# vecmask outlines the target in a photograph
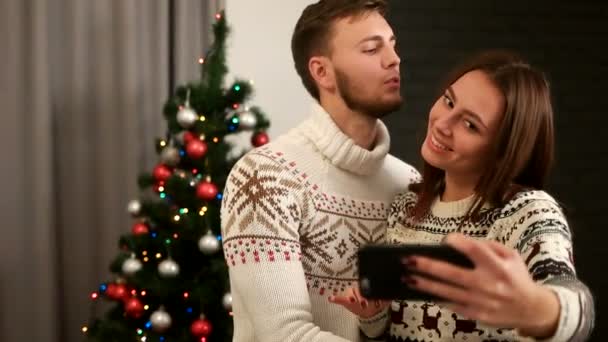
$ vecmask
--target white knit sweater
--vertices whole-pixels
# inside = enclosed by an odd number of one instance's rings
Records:
[[[340,294],[346,289],[357,284],[356,253],[361,245],[385,240],[386,225],[391,199],[419,177],[416,170],[388,154],[390,141],[386,127],[378,120],[376,143],[371,151],[358,146],[338,128],[329,115],[319,106],[315,106],[311,117],[299,126],[270,144],[252,151],[242,158],[232,170],[227,181],[222,208],[223,249],[229,266],[234,318],[234,341],[264,341],[358,341],[360,337],[357,317],[345,309],[328,301],[328,295]]]

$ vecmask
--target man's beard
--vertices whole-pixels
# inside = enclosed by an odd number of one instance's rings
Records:
[[[403,101],[402,101],[401,97],[392,101],[383,101],[376,99],[367,99],[362,95],[358,95],[355,88],[352,86],[352,82],[346,74],[335,68],[338,89],[345,103],[351,110],[359,112],[371,117],[378,118],[382,118],[387,115],[398,110],[401,106]]]

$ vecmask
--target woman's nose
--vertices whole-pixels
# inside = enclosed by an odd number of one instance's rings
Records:
[[[451,131],[452,120],[451,115],[447,114],[437,119],[435,123],[435,128],[443,135],[447,136],[451,136],[452,130]]]

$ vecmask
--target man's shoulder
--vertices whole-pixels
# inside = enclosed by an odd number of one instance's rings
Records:
[[[291,131],[281,135],[271,142],[263,146],[255,148],[247,152],[243,157],[252,156],[264,156],[280,163],[292,163],[302,161],[310,158],[315,155],[314,150],[310,148],[308,141],[301,137],[296,132]]]
[[[307,144],[300,142],[289,132],[280,136],[275,140],[263,146],[252,149],[239,158],[231,170],[231,174],[248,175],[253,176],[256,172],[280,177],[275,180],[282,179],[299,180],[313,169],[312,165],[321,161],[311,148]]]
[[[416,168],[402,160],[396,157],[389,153],[385,158],[383,170],[391,176],[394,176],[399,178],[406,179],[408,184],[420,182],[421,178],[420,174]]]

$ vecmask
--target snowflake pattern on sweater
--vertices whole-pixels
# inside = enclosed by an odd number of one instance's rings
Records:
[[[385,242],[387,221],[391,200],[419,177],[415,169],[389,155],[389,141],[387,128],[378,120],[376,145],[370,150],[363,149],[342,133],[326,112],[317,107],[311,118],[282,137],[269,144],[251,151],[238,161],[231,171],[227,181],[222,204],[222,222],[223,250],[229,269],[234,318],[234,341],[244,342],[271,341],[314,341],[335,342],[360,341],[360,331],[357,317],[345,309],[328,301],[328,296],[341,293],[357,283],[356,252],[364,244]]]

